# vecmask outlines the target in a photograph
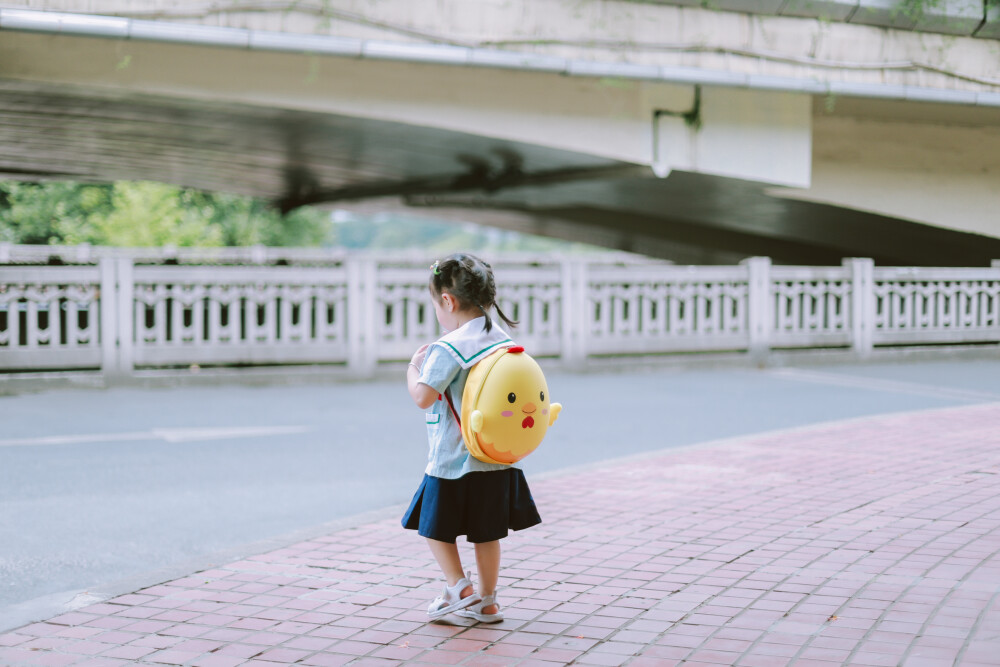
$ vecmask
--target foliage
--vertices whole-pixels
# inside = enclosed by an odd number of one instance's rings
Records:
[[[945,0],[898,0],[896,10],[900,12],[905,16],[911,19],[919,21],[925,14],[927,10],[940,7]],[[987,8],[992,7],[1000,7],[1000,0],[984,0],[984,3]]]
[[[395,249],[418,248],[440,254],[461,250],[478,251],[592,252],[594,247],[463,223],[444,222],[423,217],[384,213],[362,216],[339,210],[332,215],[310,207],[298,208],[283,216],[263,200],[226,193],[208,193],[160,183],[123,181],[108,185],[90,185],[66,182],[27,183],[0,181],[0,242],[34,244],[140,246],[243,246],[258,245],[296,247],[338,246],[353,249]]]
[[[942,0],[899,0],[899,1],[894,11],[901,13],[908,18],[915,20],[922,18],[927,10],[938,7]]]
[[[41,244],[58,243],[75,244],[90,241],[94,234],[91,218],[106,214],[112,208],[110,188],[98,186],[83,186],[67,182],[48,183],[43,186],[14,182],[0,182],[0,241],[29,244]]]
[[[284,217],[261,200],[237,195],[206,193],[160,183],[123,181],[108,185],[90,185],[67,182],[25,183],[0,181],[0,241],[29,244],[81,244],[128,246],[209,246],[262,244],[276,246],[317,246],[329,241],[330,227],[328,214],[315,209],[301,208]]]
[[[108,212],[91,217],[94,233],[93,242],[103,245],[125,246],[153,246],[174,245],[183,247],[192,246],[220,246],[222,236],[221,229],[210,222],[199,208],[184,205],[184,193],[175,187],[158,183],[140,182],[114,185],[111,194],[111,208]]]

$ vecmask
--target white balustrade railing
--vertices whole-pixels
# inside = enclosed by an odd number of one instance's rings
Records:
[[[747,312],[748,283],[746,267],[696,267],[662,266],[658,267],[600,267],[588,271],[586,289],[587,353],[599,355],[657,353],[686,350],[721,350],[747,348],[750,340]]]
[[[329,252],[312,266],[142,264],[120,249],[104,253],[96,266],[0,266],[0,370],[102,369],[110,376],[126,376],[138,369],[198,365],[340,364],[363,377],[381,363],[407,360],[416,348],[440,335],[428,294],[429,259],[411,254],[392,257]],[[618,255],[609,257],[507,256],[494,259],[501,309],[520,323],[514,337],[538,357],[560,357],[572,366],[593,357],[720,351],[762,351],[789,348],[852,348],[862,357],[878,346],[1000,343],[1000,262],[989,268],[876,268],[870,259],[850,259],[836,267],[772,266],[767,258],[752,258],[737,266],[680,266]]]
[[[830,346],[850,345],[852,338],[852,298],[855,292],[849,267],[771,267],[771,279],[774,302],[774,314],[773,331],[769,341],[773,347]]]
[[[102,284],[102,272],[97,266],[79,267],[0,267],[0,369],[28,369],[54,367],[101,367],[103,358],[102,333],[107,322],[102,322],[102,295],[114,291],[113,285]]]
[[[347,271],[343,268],[129,266],[119,260],[119,271],[132,270],[131,301],[132,334],[126,342],[132,342],[132,362],[139,366],[186,364],[345,362],[349,357],[348,326]]]
[[[879,268],[874,271],[874,298],[876,302],[874,339],[876,344],[903,344],[952,342],[958,340],[965,342],[996,342],[1000,321],[1000,266],[993,268]]]

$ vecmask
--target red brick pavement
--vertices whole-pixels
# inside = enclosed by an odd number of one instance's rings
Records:
[[[0,664],[65,665],[175,664],[226,667],[233,665],[382,665],[400,661],[438,665],[607,665],[882,666],[999,665],[1000,654],[1000,405],[994,404],[821,425],[671,451],[535,480],[532,487],[546,523],[505,540],[500,597],[508,619],[496,626],[476,625],[455,617],[429,624],[423,610],[442,585],[423,540],[391,519],[360,526],[112,599],[0,636]]]

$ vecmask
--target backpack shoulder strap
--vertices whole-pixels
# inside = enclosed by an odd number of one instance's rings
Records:
[[[454,406],[450,395],[446,389],[443,395],[447,401],[451,412],[455,418],[460,428],[461,426],[461,420]]]

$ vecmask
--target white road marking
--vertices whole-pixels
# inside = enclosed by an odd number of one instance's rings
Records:
[[[135,432],[49,436],[0,440],[0,447],[19,446],[69,445],[93,443],[155,441],[163,441],[171,443],[193,442],[226,439],[297,434],[311,431],[314,427],[304,426],[264,426],[260,427],[171,428],[162,428],[139,432]]]
[[[987,402],[1000,401],[1000,393],[992,393],[907,382],[821,372],[790,368],[768,370],[771,375],[784,379],[893,393],[898,393],[977,402]]]
[[[155,429],[151,432],[170,443],[251,437],[283,435],[302,433],[312,430],[309,426],[274,426],[272,427],[229,427],[205,428]]]

